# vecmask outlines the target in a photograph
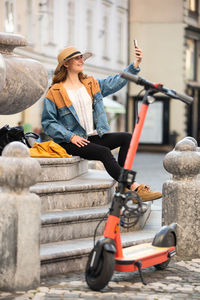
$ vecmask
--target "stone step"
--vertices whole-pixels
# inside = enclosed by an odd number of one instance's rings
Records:
[[[40,237],[41,243],[47,243],[63,241],[82,238],[89,237],[93,236],[95,228],[98,224],[105,217],[106,219],[106,214],[109,210],[108,207],[98,207],[96,208],[92,208],[62,211],[49,212],[41,215],[41,225]],[[105,221],[103,221],[98,228],[98,235],[102,234],[104,229]]]
[[[47,182],[39,183],[31,187],[30,191],[35,193],[39,195],[41,199],[41,213],[42,213],[54,210],[58,210],[77,209],[86,207],[90,207],[103,206],[109,203],[114,192],[115,181],[108,175],[106,171],[98,170],[88,170],[87,173],[71,180],[67,181],[63,181]]]
[[[33,158],[35,159],[40,163],[41,167],[41,174],[39,179],[38,182],[48,182],[64,180],[70,180],[83,174],[87,172],[88,170],[88,161],[81,158],[77,156],[73,156],[70,158]]]
[[[59,274],[65,274],[69,272],[84,271],[87,261],[88,255],[93,247],[93,238],[83,238],[85,239],[80,239],[46,244],[42,244],[40,249],[41,261],[41,276],[47,276]],[[123,233],[122,236],[122,243],[123,247],[126,247],[138,244],[152,241],[156,233],[155,230],[140,230],[135,232]]]
[[[42,226],[41,228],[40,237],[41,243],[48,243],[57,242],[75,239],[90,237],[94,235],[95,230],[98,225],[97,235],[102,235],[109,210],[109,205],[104,207],[100,207],[62,211],[55,211],[46,213],[41,215],[41,222]],[[150,213],[150,203],[144,205],[145,213],[140,219],[136,226],[129,229],[122,229],[127,232],[143,228]]]

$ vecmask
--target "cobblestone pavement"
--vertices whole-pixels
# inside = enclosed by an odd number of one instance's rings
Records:
[[[0,292],[0,299],[10,300],[8,299],[23,300],[54,300],[77,299],[111,299],[130,300],[128,299],[141,300],[145,299],[150,300],[167,300],[200,299],[200,259],[193,259],[189,261],[178,260],[177,258],[171,261],[167,269],[160,271],[154,269],[154,266],[143,271],[144,277],[147,283],[146,286],[141,283],[138,273],[123,273],[115,272],[113,277],[106,288],[105,288],[100,292],[95,292],[90,290],[87,285],[84,278],[84,272],[80,273],[67,274],[66,276],[62,275],[41,280],[41,286],[34,290],[26,292],[19,292],[12,294]]]

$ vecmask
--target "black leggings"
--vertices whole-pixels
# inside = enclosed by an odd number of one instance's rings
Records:
[[[65,142],[60,144],[67,152],[67,153],[75,156],[79,156],[82,158],[89,160],[97,160],[102,162],[106,170],[112,178],[118,181],[120,175],[121,169],[124,165],[130,142],[131,138],[131,134],[124,132],[117,133],[112,133],[104,134],[101,138],[97,135],[89,136],[88,139],[91,142],[83,147],[79,147],[72,143],[67,143]],[[118,158],[117,162],[111,151],[119,146],[120,148]]]

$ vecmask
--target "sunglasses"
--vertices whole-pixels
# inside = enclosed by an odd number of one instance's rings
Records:
[[[83,55],[80,55],[75,57],[72,59],[79,61],[77,60],[83,59]]]

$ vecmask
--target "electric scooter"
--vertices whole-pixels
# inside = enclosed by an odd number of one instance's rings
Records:
[[[122,272],[133,272],[138,270],[142,283],[146,284],[142,273],[142,269],[153,266],[157,269],[162,270],[168,266],[170,260],[176,253],[176,224],[172,224],[168,226],[163,226],[159,232],[155,236],[152,243],[147,243],[129,247],[123,249],[122,246],[120,232],[120,226],[127,228],[136,224],[144,212],[143,202],[136,192],[127,190],[127,186],[130,186],[135,180],[136,173],[132,169],[133,163],[138,146],[141,133],[149,105],[156,100],[154,96],[157,93],[162,93],[171,98],[178,99],[187,104],[192,104],[193,98],[186,95],[179,94],[175,90],[167,89],[160,83],[152,83],[141,77],[124,72],[119,75],[124,78],[144,87],[145,93],[142,100],[142,104],[140,110],[132,137],[124,166],[120,175],[118,188],[114,194],[104,232],[104,236],[98,240],[91,252],[90,252],[86,267],[86,271],[85,275],[88,286],[93,290],[98,291],[104,288],[110,280],[115,270]]]

